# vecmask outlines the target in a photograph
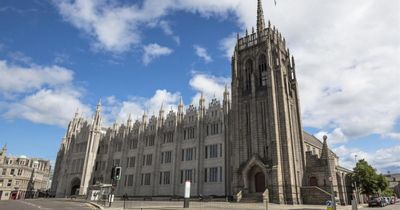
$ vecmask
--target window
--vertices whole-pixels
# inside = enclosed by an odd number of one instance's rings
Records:
[[[155,140],[155,136],[153,135],[149,136],[147,136],[145,140],[145,146],[154,146]]]
[[[196,160],[196,147],[194,147],[190,148],[182,149],[182,153],[181,160],[183,161],[187,161]]]
[[[206,160],[208,158],[214,158],[218,157],[218,144],[212,144],[214,145],[209,145],[205,147],[205,156]],[[221,149],[220,153],[222,154],[222,144],[220,144],[220,151]]]
[[[164,145],[166,143],[172,143],[174,140],[174,132],[172,131],[170,132],[168,132],[164,133],[163,137],[163,141]]]
[[[152,154],[146,154],[148,155],[144,155],[143,158],[143,164],[141,165],[146,166],[144,165],[148,166],[152,165]]]
[[[12,184],[12,180],[8,180],[7,186],[10,187]]]
[[[22,169],[18,169],[18,171],[17,175],[20,176],[22,175],[23,170]]]
[[[194,169],[188,169],[184,170],[181,170],[181,183],[185,183],[183,182],[188,181],[194,182],[195,180],[195,176]]]
[[[193,139],[195,138],[195,127],[188,127],[190,128],[185,128],[184,131],[184,140]]]
[[[166,185],[170,184],[170,172],[168,171],[164,171],[166,172],[160,172],[160,177],[159,184],[162,185]]]
[[[261,55],[259,58],[259,67],[260,81],[260,85],[262,86],[266,86],[267,84],[267,70],[266,57],[265,55]]]
[[[209,168],[210,171],[209,174],[210,172],[209,177],[209,182],[217,182],[218,180],[218,168],[216,167],[212,167],[214,168]]]
[[[15,171],[15,169],[11,169],[10,174],[10,175],[14,175]]]
[[[135,157],[129,157],[127,158],[126,167],[129,168],[135,167]]]
[[[6,175],[7,169],[5,168],[3,168],[2,173],[2,175]]]
[[[124,177],[127,177],[127,186],[128,186],[132,187],[133,185],[133,175],[128,175]]]
[[[165,151],[167,152],[162,152],[161,155],[161,164],[171,163],[172,161],[172,151]]]
[[[3,180],[1,178],[0,183],[0,187],[3,187]]]
[[[117,167],[120,166],[120,159],[114,159],[113,162],[113,166]]]
[[[146,174],[142,174],[141,179],[141,185],[150,185],[150,178],[151,174],[149,173],[144,173]]]
[[[252,60],[249,59],[246,63],[245,66],[245,73],[244,78],[245,90],[247,90],[247,91],[251,89],[251,76],[252,72],[253,64]]]
[[[135,139],[131,139],[129,143],[129,148],[130,150],[135,149],[137,148],[138,140],[139,139],[133,138]]]
[[[207,126],[207,135],[215,135],[220,133],[220,130],[219,123],[214,123],[210,124]],[[209,126],[210,128],[209,130],[208,128]]]

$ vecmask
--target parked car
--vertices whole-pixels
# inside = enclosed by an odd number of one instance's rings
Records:
[[[391,204],[390,199],[389,197],[384,197],[386,204],[386,205],[390,205]]]
[[[386,202],[384,198],[379,196],[371,196],[368,202],[368,205],[369,207],[376,206],[384,207],[386,204]]]

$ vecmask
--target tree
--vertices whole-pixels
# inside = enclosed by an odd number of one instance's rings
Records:
[[[384,192],[390,194],[390,192],[388,189],[389,184],[385,177],[381,174],[377,174],[376,170],[363,159],[357,162],[356,167],[352,170],[354,170],[353,177],[352,175],[353,180],[356,184],[357,188],[361,189],[362,193],[367,195],[367,196],[380,193],[380,192]]]

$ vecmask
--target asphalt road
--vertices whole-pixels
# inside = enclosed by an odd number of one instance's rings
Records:
[[[383,207],[367,207],[364,209],[375,209],[379,210],[377,209],[388,210],[400,210],[400,203],[395,203],[397,204],[390,205]]]
[[[67,201],[45,200],[11,200],[7,201],[0,201],[0,210],[89,210],[98,209],[93,206],[89,204],[85,203]]]

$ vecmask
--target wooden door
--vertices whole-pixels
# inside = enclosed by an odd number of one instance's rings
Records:
[[[255,179],[255,191],[258,192],[264,192],[266,188],[265,185],[265,177],[263,173],[262,172],[258,172],[257,174],[256,172]]]

